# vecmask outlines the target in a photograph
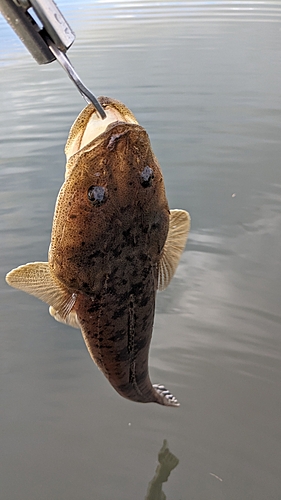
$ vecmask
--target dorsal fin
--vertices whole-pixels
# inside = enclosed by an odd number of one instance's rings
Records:
[[[187,239],[190,227],[190,218],[189,213],[183,210],[179,210],[175,209],[170,211],[170,216],[168,236],[167,237],[159,264],[158,285],[158,289],[161,291],[165,289],[169,284],[176,270]]]

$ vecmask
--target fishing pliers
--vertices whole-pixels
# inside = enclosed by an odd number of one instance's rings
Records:
[[[87,102],[91,102],[94,106],[102,119],[106,118],[106,114],[103,108],[99,102],[89,89],[84,85],[72,65],[66,53],[75,40],[75,35],[71,28],[53,0],[0,0],[0,11],[34,58],[38,64],[47,64],[55,60],[57,60],[67,73]]]

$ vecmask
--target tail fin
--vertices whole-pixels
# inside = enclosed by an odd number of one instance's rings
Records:
[[[162,397],[162,404],[165,405],[169,406],[178,407],[180,406],[180,404],[174,396],[162,385],[157,384],[153,384],[153,387],[156,392]]]

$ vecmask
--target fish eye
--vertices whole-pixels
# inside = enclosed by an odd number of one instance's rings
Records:
[[[148,166],[146,166],[143,170],[140,175],[141,179],[141,185],[146,188],[152,185],[152,181],[154,177],[153,169]]]
[[[99,206],[106,201],[107,197],[106,189],[104,187],[100,186],[91,186],[88,190],[88,197],[91,202],[95,205]]]

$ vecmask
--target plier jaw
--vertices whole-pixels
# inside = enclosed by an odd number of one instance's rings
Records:
[[[56,59],[62,66],[87,102],[91,102],[94,106],[103,120],[106,116],[106,113],[97,99],[83,83],[74,69],[65,53],[73,43],[76,36],[53,0],[0,0],[0,11],[24,44],[38,64],[48,64]]]

